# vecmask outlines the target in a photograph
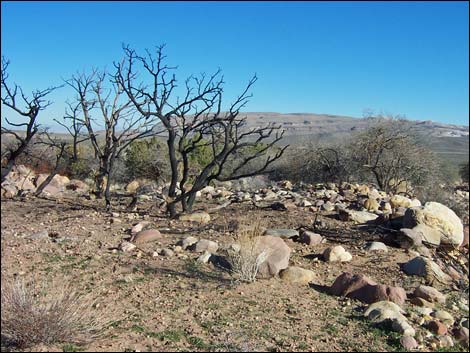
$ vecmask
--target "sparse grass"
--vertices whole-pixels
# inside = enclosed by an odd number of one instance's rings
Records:
[[[259,237],[263,235],[264,229],[260,221],[255,221],[250,226],[242,223],[237,233],[237,243],[239,247],[238,249],[229,249],[227,252],[227,259],[230,264],[231,275],[238,281],[251,283],[255,281],[260,266],[265,260],[268,254],[264,251],[260,251],[258,245]]]
[[[6,282],[2,283],[1,302],[1,333],[17,346],[21,348],[29,347],[35,344],[44,344],[67,343],[68,347],[72,344],[84,344],[97,337],[103,333],[106,322],[93,308],[94,302],[90,296],[84,296],[72,291],[69,286],[59,286],[60,290],[51,294],[47,298],[39,294],[48,290],[41,290],[32,284],[26,285],[22,282],[17,281],[13,283]]]

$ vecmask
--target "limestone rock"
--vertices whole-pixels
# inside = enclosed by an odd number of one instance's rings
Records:
[[[408,209],[405,213],[403,221],[404,228],[410,228],[420,233],[425,241],[437,245],[441,244],[446,245],[460,246],[464,239],[463,225],[459,217],[449,208],[437,202],[428,202],[422,207],[413,207]]]

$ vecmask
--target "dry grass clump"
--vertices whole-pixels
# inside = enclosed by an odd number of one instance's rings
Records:
[[[227,259],[230,264],[231,271],[231,275],[237,280],[250,283],[255,281],[260,266],[266,259],[268,255],[265,251],[260,251],[258,245],[259,237],[263,235],[265,229],[260,221],[258,220],[249,225],[242,223],[237,231],[237,244],[228,250]]]
[[[71,343],[82,344],[101,336],[108,322],[93,308],[94,302],[90,295],[80,295],[68,286],[61,286],[58,293],[51,293],[46,297],[40,295],[41,291],[33,284],[26,285],[21,281],[6,282],[2,283],[1,294],[1,331],[2,337],[6,337],[11,343],[21,348],[28,347],[37,344]]]

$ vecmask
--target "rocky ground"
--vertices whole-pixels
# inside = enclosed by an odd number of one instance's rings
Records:
[[[155,203],[154,195],[140,197],[136,210],[128,211],[125,207],[130,199],[115,200],[113,213],[105,212],[101,201],[94,200],[83,186],[64,189],[58,180],[50,193],[38,198],[27,193],[2,191],[2,281],[17,278],[44,284],[44,296],[54,296],[56,289],[67,285],[81,293],[91,293],[98,304],[92,309],[109,317],[109,326],[104,335],[84,346],[69,344],[33,347],[28,350],[103,351],[389,351],[412,350],[423,351],[450,350],[463,351],[468,348],[468,260],[468,226],[433,204],[421,207],[419,201],[387,195],[365,185],[342,185],[292,186],[289,182],[247,191],[243,185],[207,188],[200,195],[195,214],[170,221]],[[237,231],[241,225],[259,222],[266,228],[264,244],[271,252],[260,270],[264,276],[253,283],[240,283],[221,264],[228,249],[238,242]],[[2,350],[16,350],[7,346],[2,335]],[[468,193],[460,192],[463,202],[468,202]],[[440,221],[442,211],[449,222]]]

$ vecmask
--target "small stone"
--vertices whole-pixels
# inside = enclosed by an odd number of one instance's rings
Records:
[[[44,239],[48,239],[49,237],[49,232],[46,230],[42,230],[44,231],[41,231],[34,233],[27,237],[29,239],[35,240]]]
[[[426,327],[428,330],[437,335],[443,335],[447,333],[447,327],[441,322],[437,320],[433,320],[428,323]]]
[[[280,237],[284,239],[286,239],[294,237],[299,235],[299,233],[297,230],[291,229],[267,229],[264,233],[263,235],[266,236],[273,236]]]
[[[124,241],[119,245],[119,249],[124,252],[129,252],[135,249],[136,247],[137,246],[129,242],[125,241]]]
[[[177,245],[181,245],[182,249],[185,250],[192,245],[198,242],[199,240],[198,238],[191,236],[190,236],[180,240],[177,244]]]
[[[374,242],[367,243],[365,246],[366,251],[377,251],[388,252],[388,250],[387,246],[383,243],[374,241]]]
[[[317,245],[321,243],[322,243],[323,239],[322,236],[313,232],[308,231],[304,231],[301,235],[299,240],[301,241],[299,242],[309,245]]]
[[[213,255],[210,252],[206,251],[196,259],[198,260],[196,261],[204,263],[208,263],[210,258]]]
[[[400,343],[404,349],[405,348],[407,350],[412,350],[417,348],[418,346],[418,344],[414,337],[410,336],[402,336],[400,339]]]
[[[447,335],[443,335],[443,336],[438,337],[439,341],[439,346],[440,348],[453,347],[454,345],[454,343],[451,337]]]
[[[161,255],[165,256],[170,257],[174,255],[174,253],[171,249],[166,248],[162,249],[161,254]]]
[[[285,269],[280,272],[280,278],[284,281],[295,284],[307,284],[313,281],[317,277],[313,271],[305,269],[298,267],[292,266]]]
[[[330,262],[347,262],[352,260],[352,255],[348,252],[341,246],[334,246],[336,247],[331,247],[326,249],[323,253],[323,257],[325,261]]]
[[[432,316],[437,319],[441,322],[449,326],[451,326],[453,325],[455,320],[454,319],[452,315],[446,311],[442,310],[439,310],[432,313]]]

